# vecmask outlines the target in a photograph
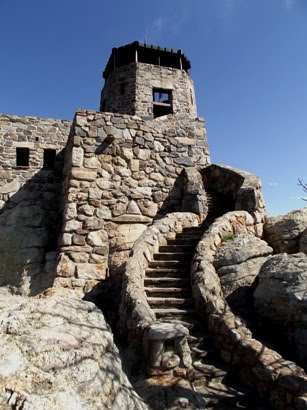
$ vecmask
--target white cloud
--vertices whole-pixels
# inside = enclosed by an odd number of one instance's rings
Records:
[[[286,9],[288,10],[292,10],[295,5],[296,5],[297,1],[298,0],[282,0]]]
[[[268,184],[268,186],[273,187],[278,187],[279,185],[279,183],[274,181],[269,181]]]

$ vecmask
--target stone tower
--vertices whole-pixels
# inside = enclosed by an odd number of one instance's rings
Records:
[[[118,48],[113,48],[112,52],[103,74],[105,82],[101,95],[100,111],[132,115],[136,115],[146,120],[169,114],[183,114],[194,119],[197,115],[194,86],[189,74],[190,62],[180,50],[168,49],[135,42]]]

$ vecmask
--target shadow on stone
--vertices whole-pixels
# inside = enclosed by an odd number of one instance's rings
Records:
[[[41,169],[34,175],[15,193],[8,198],[0,212],[0,286],[10,286],[19,293],[26,295],[35,295],[52,286],[54,278],[54,272],[57,256],[57,240],[60,229],[61,217],[62,174],[64,149],[56,157],[53,169]]]

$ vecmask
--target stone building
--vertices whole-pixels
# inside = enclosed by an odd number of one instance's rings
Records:
[[[79,110],[71,121],[0,114],[0,286],[8,286],[13,293],[33,296],[53,287],[31,303],[31,315],[38,317],[33,305],[42,306],[51,299],[52,314],[48,315],[54,332],[54,311],[61,317],[63,305],[65,319],[72,328],[76,314],[86,329],[78,344],[94,340],[95,367],[102,357],[97,352],[97,343],[103,345],[103,354],[108,350],[105,333],[97,339],[88,323],[91,303],[76,303],[76,296],[94,300],[98,304],[108,293],[115,303],[118,322],[126,340],[137,343],[138,352],[145,359],[147,376],[157,377],[163,383],[162,375],[181,382],[186,397],[179,397],[184,408],[192,397],[198,404],[214,399],[214,395],[225,404],[226,394],[230,404],[220,408],[236,408],[242,394],[236,392],[222,367],[214,367],[210,360],[221,357],[230,369],[236,366],[243,382],[253,387],[277,409],[307,409],[306,376],[303,370],[256,339],[240,316],[230,307],[231,298],[248,299],[264,260],[273,261],[272,252],[290,245],[297,250],[302,236],[302,251],[306,252],[306,222],[297,218],[295,230],[291,216],[292,233],[285,228],[286,236],[276,235],[276,224],[284,226],[283,221],[264,225],[266,215],[259,177],[246,172],[221,165],[211,164],[204,121],[197,116],[194,87],[189,72],[191,63],[181,51],[152,46],[136,42],[113,49],[103,73],[105,84],[101,93],[100,111]],[[13,305],[8,312],[12,325],[4,320],[2,330],[8,334],[20,335]],[[10,384],[6,389],[9,395],[8,403],[16,407],[19,399],[25,404],[27,399]],[[299,316],[298,351],[306,361],[304,333]],[[65,335],[60,342],[52,335],[52,343],[70,352],[72,336],[66,346]],[[114,359],[108,359],[108,366],[102,359],[99,376],[104,373]],[[95,317],[94,329],[102,330],[106,324]],[[84,388],[83,370],[80,383],[88,401],[92,395]],[[72,349],[72,362],[82,362]],[[272,247],[262,240],[263,228],[269,241]],[[121,377],[117,387],[125,386],[126,379]],[[67,327],[59,321],[61,331],[67,334]],[[248,402],[256,407],[255,398],[253,393]],[[153,393],[158,383],[154,380],[153,387],[145,390]],[[63,355],[63,370],[67,368],[67,358]],[[43,350],[47,345],[48,335],[43,341]],[[302,253],[295,258],[301,264]],[[83,314],[75,313],[78,305]],[[58,372],[58,364],[50,366]],[[169,398],[180,393],[172,391]],[[59,293],[60,299],[52,297]]]
[[[223,167],[211,167],[205,128],[203,119],[197,117],[194,87],[189,74],[190,62],[181,51],[152,46],[136,42],[113,49],[103,73],[105,84],[101,93],[100,111],[77,110],[73,122],[59,120],[0,115],[0,165],[1,169],[0,188],[2,238],[1,242],[0,284],[7,284],[14,277],[13,285],[27,293],[34,294],[51,285],[73,288],[83,295],[111,275],[119,286],[125,263],[134,242],[152,221],[170,212],[185,210],[196,205],[187,199],[185,190],[187,170],[198,169],[207,185],[232,197],[238,209],[247,191],[240,188],[248,182],[256,200],[249,204],[252,210],[264,214],[259,180],[249,174]],[[18,251],[19,257],[12,260],[10,250]]]

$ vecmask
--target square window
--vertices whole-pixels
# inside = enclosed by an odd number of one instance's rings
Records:
[[[16,148],[16,166],[23,166],[28,167],[29,165],[29,158],[30,152],[29,148]]]
[[[153,102],[156,103],[171,104],[172,102],[172,91],[170,90],[157,89],[153,89]]]
[[[153,91],[153,110],[154,118],[155,118],[173,113],[172,98],[172,90],[154,88]]]
[[[56,156],[56,150],[54,149],[44,149],[43,165],[43,169],[54,169],[55,162]]]

